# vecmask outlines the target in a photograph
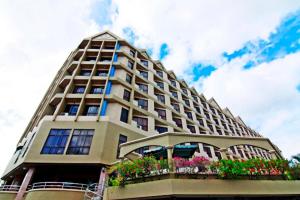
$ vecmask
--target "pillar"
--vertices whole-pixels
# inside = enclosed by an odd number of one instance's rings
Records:
[[[165,148],[167,148],[167,155],[168,163],[170,171],[170,172],[174,172],[175,170],[174,171],[175,166],[174,165],[172,156],[173,152],[173,146],[169,146]]]
[[[104,167],[102,167],[99,180],[98,185],[97,194],[102,197],[104,189],[105,189],[106,173],[106,168]]]
[[[277,159],[276,151],[274,150],[269,150],[269,152],[271,155],[272,159]]]
[[[225,148],[220,148],[219,151],[221,155],[222,159],[227,160],[228,159],[227,154],[227,149]]]
[[[19,190],[15,198],[15,200],[23,200],[23,197],[29,184],[32,179],[33,175],[35,171],[35,168],[29,168],[23,180]]]

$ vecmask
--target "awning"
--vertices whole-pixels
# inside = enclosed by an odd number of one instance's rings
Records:
[[[167,159],[167,151],[165,147],[156,147],[158,148],[154,148],[149,150],[144,150],[144,156],[154,156],[158,161],[160,158]]]
[[[195,152],[198,147],[197,145],[175,145],[174,148],[173,153],[173,157],[189,158],[193,156]]]

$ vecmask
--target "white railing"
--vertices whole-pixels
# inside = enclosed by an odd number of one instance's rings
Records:
[[[20,187],[20,185],[1,185],[0,187],[0,191],[19,191]]]
[[[86,190],[87,186],[87,184],[76,183],[68,182],[36,182],[38,183],[33,183],[30,189],[34,190],[35,189],[47,189],[51,188],[60,189],[65,189],[82,190]]]
[[[103,192],[104,188],[103,188],[96,183],[89,185],[86,189],[85,193],[84,200],[101,200],[103,196]]]

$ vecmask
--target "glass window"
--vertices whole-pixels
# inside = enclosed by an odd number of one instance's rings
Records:
[[[120,121],[127,123],[128,123],[128,117],[129,111],[127,109],[123,108],[122,108],[121,112]]]
[[[127,142],[127,136],[120,134],[119,137],[118,145],[117,152],[117,158],[119,158],[120,150],[120,145]]]
[[[134,100],[138,101],[138,106],[142,108],[143,109],[148,110],[148,100],[142,99],[136,99]]]
[[[157,82],[157,86],[162,89],[164,89],[164,85],[163,82]]]
[[[81,76],[90,76],[91,74],[91,70],[81,70],[80,73]]]
[[[97,105],[86,105],[84,113],[84,115],[89,116],[96,116],[98,113],[99,106]]]
[[[177,99],[178,99],[178,95],[176,91],[171,91],[172,96],[176,98]]]
[[[133,69],[133,65],[134,65],[132,61],[129,60],[127,66],[131,69]]]
[[[137,121],[136,122],[139,128],[140,127],[142,130],[147,131],[148,131],[148,120],[147,118],[137,117],[133,117],[133,121]]]
[[[90,148],[92,141],[93,136],[94,134],[94,130],[86,129],[75,129],[72,136],[70,143],[67,150],[67,154],[82,154],[84,155],[89,154]]]
[[[138,84],[140,90],[146,93],[148,93],[148,86],[143,84]]]
[[[186,114],[189,119],[193,119],[192,114],[191,112],[186,112]]]
[[[67,104],[65,109],[65,113],[68,113],[68,115],[75,116],[77,113],[79,105],[77,104]]]
[[[131,50],[130,50],[129,54],[133,57],[135,56],[135,51]]]
[[[182,128],[182,120],[178,118],[174,118],[173,120],[176,124],[178,127]]]
[[[94,56],[87,56],[85,60],[88,61],[96,61],[96,58],[98,57]]]
[[[187,95],[188,93],[187,94],[187,89],[184,88],[182,89],[183,93]]]
[[[155,110],[158,114],[159,117],[165,120],[166,120],[166,110],[160,109],[155,109]]]
[[[212,158],[212,155],[210,147],[206,146],[203,146],[204,151],[207,153],[208,157]]]
[[[90,93],[93,94],[103,94],[104,88],[100,86],[93,86],[91,89]]]
[[[163,72],[162,71],[158,71],[156,72],[158,76],[163,77]]]
[[[128,74],[126,74],[126,83],[127,81],[130,85],[132,81],[132,77]]]
[[[190,103],[188,99],[185,99],[184,101],[187,106],[190,106]]]
[[[84,93],[85,89],[85,86],[75,86],[73,92],[73,93],[77,94],[81,94]]]
[[[140,75],[146,79],[148,79],[148,72],[146,71],[140,71]]]
[[[163,103],[165,103],[165,96],[160,94],[156,94],[158,101],[159,101]]]
[[[148,67],[148,61],[146,60],[141,60],[141,62],[144,66]]]
[[[41,152],[41,154],[63,154],[64,152],[65,147],[70,133],[70,129],[51,129],[47,139],[45,143]]]
[[[106,71],[102,70],[98,70],[97,72],[96,70],[96,76],[106,77],[108,73],[108,71],[104,70]]]
[[[174,102],[172,105],[174,109],[178,112],[180,112],[180,108],[178,104],[174,104]]]
[[[190,131],[192,133],[196,133],[195,127],[191,125],[187,125],[187,127]]]
[[[176,87],[176,81],[174,80],[170,80],[172,86],[175,87]]]
[[[129,101],[130,101],[130,91],[129,91],[125,89],[124,88],[123,98],[124,100]]]
[[[166,127],[159,126],[155,126],[155,130],[160,133],[163,133],[168,132],[168,128]]]

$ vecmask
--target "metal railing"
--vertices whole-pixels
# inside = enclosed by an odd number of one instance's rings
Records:
[[[90,185],[86,188],[86,189],[84,197],[84,200],[102,200],[103,196],[103,194],[102,193],[104,188],[102,188],[99,184],[95,183]]]
[[[1,185],[0,187],[0,191],[17,191],[15,192],[19,191],[20,187],[20,185]]]
[[[63,189],[82,190],[86,190],[86,189],[88,185],[86,184],[77,183],[67,182],[36,182],[38,183],[33,183],[31,187],[29,189],[33,190],[36,189],[52,189],[50,188],[57,189]]]

